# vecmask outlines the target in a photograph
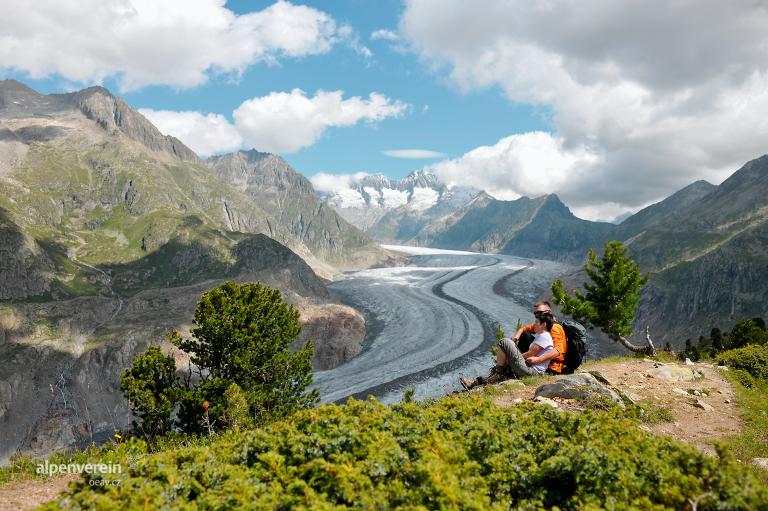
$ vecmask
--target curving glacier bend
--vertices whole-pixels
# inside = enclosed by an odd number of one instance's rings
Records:
[[[407,387],[414,387],[416,398],[437,397],[458,389],[458,376],[486,373],[493,362],[490,351],[496,340],[496,330],[499,323],[508,335],[513,333],[518,319],[526,323],[531,320],[531,304],[555,277],[568,269],[565,264],[548,261],[523,259],[512,256],[408,247],[384,246],[411,255],[408,266],[373,269],[348,273],[345,279],[330,285],[344,302],[366,312],[368,332],[363,351],[352,360],[336,368],[314,373],[314,384],[324,402],[344,400],[350,396],[362,398],[372,394],[384,402],[398,401]]]

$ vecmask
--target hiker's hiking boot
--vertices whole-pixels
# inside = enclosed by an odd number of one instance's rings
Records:
[[[509,377],[504,367],[498,366],[494,366],[487,377],[479,377],[472,379],[461,378],[459,379],[462,386],[468,391],[476,387],[491,384],[500,383],[510,378]]]

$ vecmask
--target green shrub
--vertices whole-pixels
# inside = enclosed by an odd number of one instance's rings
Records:
[[[571,509],[690,509],[690,501],[702,496],[697,509],[758,509],[768,507],[768,492],[723,451],[716,459],[666,437],[658,437],[639,430],[636,422],[612,412],[570,414],[528,402],[511,409],[499,409],[480,396],[455,396],[431,404],[409,403],[389,407],[373,401],[351,401],[345,406],[331,405],[300,411],[289,418],[248,433],[230,433],[211,444],[150,455],[124,473],[118,486],[92,487],[83,482],[46,509],[307,509],[433,509],[492,510],[552,508]]]
[[[186,433],[205,434],[235,426],[249,426],[286,416],[298,409],[313,406],[318,400],[317,390],[306,391],[312,381],[311,366],[313,346],[309,340],[304,348],[296,352],[289,351],[288,346],[300,332],[299,314],[295,307],[284,302],[279,291],[259,284],[240,284],[229,282],[202,295],[194,312],[192,338],[184,338],[177,332],[170,332],[167,337],[170,342],[189,354],[200,380],[192,386],[188,377],[184,385],[177,380],[174,361],[155,347],[134,358],[132,367],[123,373],[121,387],[134,413],[141,420],[135,424],[135,430],[150,438],[169,432],[174,422],[172,416],[176,410],[176,424]]]
[[[754,379],[759,380],[768,381],[768,346],[764,345],[749,345],[744,347],[731,350],[720,353],[717,358],[719,365],[725,365],[736,370],[742,370]],[[748,383],[751,379],[742,375],[738,377],[743,379]]]
[[[312,380],[311,365],[313,350],[312,342],[308,341],[304,348],[295,352],[289,351],[288,346],[300,334],[299,314],[295,307],[284,302],[279,291],[257,283],[245,284],[228,282],[203,294],[196,307],[193,321],[192,338],[184,338],[176,332],[169,333],[169,341],[191,355],[191,362],[201,369],[201,382],[182,397],[179,419],[182,430],[193,433],[208,433],[208,425],[226,426],[227,399],[224,394],[233,383],[239,386],[247,402],[250,415],[257,424],[285,416],[296,410],[314,405],[318,399],[317,390],[306,392]]]
[[[131,367],[125,370],[121,376],[121,389],[128,401],[134,416],[138,418],[134,423],[134,430],[149,439],[169,432],[173,424],[172,414],[178,397],[179,387],[174,358],[163,354],[159,347],[153,346],[133,359]]]

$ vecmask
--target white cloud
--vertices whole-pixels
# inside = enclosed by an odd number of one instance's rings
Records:
[[[209,114],[205,115],[195,111],[178,112],[162,110],[140,109],[139,112],[152,122],[162,133],[174,136],[179,139],[201,156],[207,156],[214,153],[235,150],[241,147],[243,140],[236,128],[221,114]]]
[[[606,0],[550,0],[543,2],[479,0],[471,3],[458,0],[408,0],[400,24],[400,33],[430,64],[447,69],[452,80],[464,91],[499,86],[511,100],[544,107],[551,115],[554,131],[550,148],[554,161],[573,162],[568,172],[556,171],[550,190],[561,195],[568,204],[587,212],[603,203],[615,202],[615,210],[633,208],[661,198],[699,178],[718,182],[747,160],[764,153],[768,127],[768,31],[768,11],[761,2],[705,0],[650,4],[641,0],[614,2]],[[504,144],[505,139],[490,148],[479,148],[458,159],[465,168],[474,161],[476,178],[512,195],[526,190],[525,180],[535,174],[521,169],[520,162],[531,160],[529,143]],[[509,170],[506,174],[497,169],[496,164]]]
[[[163,133],[175,136],[202,156],[238,149],[243,146],[255,148],[262,151],[278,153],[292,152],[315,143],[329,127],[351,126],[361,122],[375,123],[389,117],[400,117],[409,107],[406,103],[392,100],[378,93],[371,93],[367,100],[356,96],[344,100],[342,91],[324,92],[319,90],[314,97],[309,97],[301,90],[295,89],[290,92],[273,92],[266,96],[253,98],[245,101],[233,112],[234,124],[220,114],[205,114],[192,111],[180,112],[140,109],[141,113],[157,126]]]
[[[266,96],[251,99],[241,104],[233,113],[236,124],[248,145],[270,152],[291,152],[312,144],[330,127],[350,126],[362,121],[377,122],[389,117],[400,117],[409,106],[399,101],[394,101],[379,93],[371,93],[367,100],[356,96],[344,100],[342,91],[325,92],[320,90],[313,97],[309,97],[301,90],[295,89],[289,93],[283,92],[274,92]]]
[[[338,27],[332,17],[322,11],[281,0],[260,11],[239,15],[226,8],[224,0],[44,0],[5,0],[0,18],[0,68],[21,70],[36,78],[58,75],[75,83],[99,83],[109,76],[117,78],[123,91],[151,84],[162,84],[184,88],[206,83],[211,73],[240,73],[255,63],[326,53],[338,42],[346,42],[354,46],[354,35],[348,27]]]
[[[361,180],[370,174],[362,172],[351,174],[333,174],[320,172],[312,176],[310,180],[317,191],[327,193],[340,192],[338,191],[349,189],[354,182]]]
[[[371,40],[379,40],[396,41],[400,39],[400,36],[395,32],[391,30],[384,29],[380,29],[372,32],[370,36]]]
[[[504,200],[516,199],[523,195],[533,197],[555,192],[562,194],[564,200],[570,199],[567,189],[570,183],[577,181],[590,172],[600,163],[599,157],[585,147],[568,148],[564,146],[564,141],[544,132],[532,132],[500,139],[495,145],[478,147],[458,158],[447,160],[431,165],[427,169],[437,175],[439,179],[449,186],[469,186],[484,190],[495,197]]]
[[[429,150],[417,149],[402,149],[400,150],[389,150],[381,152],[384,155],[397,158],[412,159],[424,159],[445,157],[444,153]]]

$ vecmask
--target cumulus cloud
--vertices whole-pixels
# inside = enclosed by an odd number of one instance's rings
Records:
[[[337,192],[343,190],[349,189],[354,182],[361,180],[370,174],[362,172],[351,174],[333,174],[320,172],[312,176],[310,179],[315,189],[320,192],[331,193]]]
[[[99,83],[109,76],[117,78],[123,91],[151,84],[163,84],[183,88],[205,83],[212,73],[241,73],[248,67],[259,62],[273,63],[283,59],[326,53],[340,41],[356,46],[354,34],[348,26],[339,27],[331,16],[322,11],[281,0],[260,11],[239,15],[226,8],[224,0],[47,0],[38,1],[8,0],[3,3],[3,14],[0,18],[0,68],[21,70],[36,78],[58,75],[75,83]],[[365,54],[364,46],[357,50]]]
[[[397,158],[412,159],[424,159],[445,157],[444,153],[429,150],[417,149],[402,149],[400,150],[389,150],[381,152],[384,155]]]
[[[248,145],[272,152],[291,152],[312,144],[330,127],[350,126],[362,121],[377,122],[389,117],[398,117],[406,111],[408,105],[399,101],[394,101],[379,93],[371,93],[367,99],[355,96],[344,100],[342,91],[325,92],[320,90],[312,97],[307,96],[305,92],[299,89],[295,89],[290,92],[274,92],[269,95],[245,101],[233,113],[236,124]]]
[[[471,175],[496,187],[492,191],[511,196],[526,192],[524,177],[533,177],[519,163],[532,159],[523,153],[535,139],[552,152],[547,160],[573,163],[567,172],[542,172],[556,177],[550,190],[568,197],[568,204],[594,215],[600,204],[614,203],[613,209],[641,207],[701,178],[717,183],[749,159],[764,154],[768,125],[764,114],[768,106],[768,10],[761,3],[745,0],[722,2],[715,0],[668,2],[652,6],[642,0],[630,0],[620,3],[603,0],[529,2],[481,0],[469,3],[458,0],[408,0],[400,24],[400,33],[430,64],[447,70],[452,80],[464,91],[499,86],[511,100],[544,107],[551,115],[553,134],[546,144],[541,134],[521,139],[504,139],[489,148],[479,148],[456,160],[465,168],[474,163]],[[483,152],[500,167],[486,165]]]
[[[174,136],[183,142],[200,156],[207,156],[217,152],[232,151],[241,147],[243,140],[236,128],[221,114],[203,114],[192,111],[179,112],[163,110],[140,109],[139,112],[152,122],[162,133]]]
[[[513,200],[523,195],[533,197],[551,193],[554,189],[565,192],[563,199],[569,199],[567,192],[569,184],[583,178],[583,174],[588,174],[599,164],[600,158],[586,147],[565,147],[563,139],[544,132],[532,132],[502,138],[495,145],[478,147],[458,158],[442,161],[427,168],[434,173],[445,183],[450,186],[458,185],[469,186],[485,190],[501,200]]]
[[[354,97],[343,99],[343,91],[317,92],[312,98],[297,88],[290,92],[278,92],[244,101],[232,114],[235,122],[231,123],[225,116],[218,114],[207,114],[191,111],[181,112],[140,109],[143,114],[164,133],[178,138],[202,156],[234,150],[245,145],[263,151],[278,153],[292,152],[315,143],[328,128],[350,126],[363,122],[375,123],[389,117],[398,117],[408,109],[408,105],[399,101],[394,101],[378,93],[371,93],[368,98]]]

